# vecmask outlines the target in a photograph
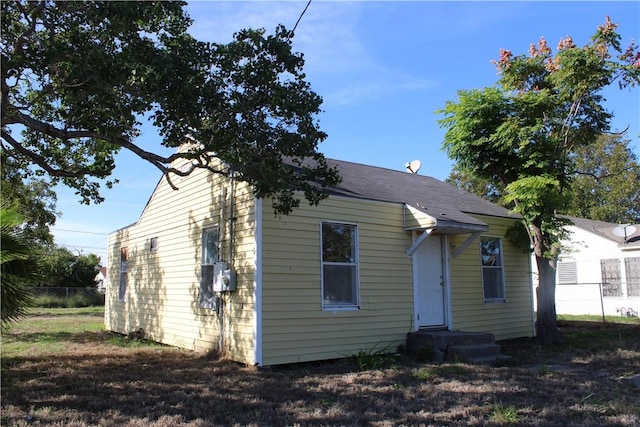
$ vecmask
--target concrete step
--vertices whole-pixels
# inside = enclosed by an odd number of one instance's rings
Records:
[[[446,359],[453,361],[471,362],[474,359],[490,358],[497,359],[500,355],[501,350],[500,345],[493,343],[482,343],[478,344],[457,344],[448,347],[446,353]]]
[[[441,331],[420,331],[410,332],[407,336],[407,343],[409,347],[416,346],[420,347],[425,345],[444,350],[449,346],[459,344],[467,344],[494,343],[495,339],[494,335],[490,333],[440,330]]]

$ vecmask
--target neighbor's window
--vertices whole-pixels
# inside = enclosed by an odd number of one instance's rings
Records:
[[[625,259],[626,280],[627,284],[627,297],[640,297],[640,257],[630,257]]]
[[[128,250],[125,246],[120,249],[120,273],[119,280],[118,299],[123,302],[126,294],[127,286],[128,257]]]
[[[201,282],[200,287],[200,307],[207,308],[214,308],[213,277],[214,279],[214,265],[218,260],[218,256],[219,234],[217,226],[216,228],[203,229],[202,240]]]
[[[158,237],[152,237],[149,242],[149,248],[150,252],[155,252],[158,250],[159,246],[159,244]]]
[[[481,237],[480,244],[481,248],[482,270],[483,293],[485,302],[504,302],[506,298],[505,293],[501,239],[492,237]]]
[[[620,260],[618,259],[601,259],[601,269],[602,287],[603,297],[619,297],[623,295],[622,290]]]
[[[321,226],[322,280],[322,294],[323,308],[358,308],[359,301],[358,255],[357,226],[350,224],[323,222]]]

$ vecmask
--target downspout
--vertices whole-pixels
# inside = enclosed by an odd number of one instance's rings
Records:
[[[218,299],[219,303],[218,306],[219,340],[219,350],[221,354],[224,350],[224,311],[225,305],[224,296],[222,292],[221,292]],[[223,186],[221,189],[221,203],[220,216],[219,237],[224,230],[224,226],[226,221],[225,215],[226,207],[226,190]],[[222,261],[221,250],[218,253],[218,261]],[[219,240],[220,243],[220,236]]]
[[[233,234],[234,232],[233,227],[234,205],[234,171],[229,167],[229,210],[228,225],[229,241],[228,246],[229,258],[228,260],[229,264],[229,268],[233,268]]]

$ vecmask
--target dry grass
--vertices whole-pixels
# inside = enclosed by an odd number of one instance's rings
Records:
[[[130,346],[123,340],[95,328],[96,317],[74,316],[73,325],[86,324],[88,328],[65,334],[48,330],[53,321],[69,321],[64,315],[50,318],[30,318],[3,334],[2,367],[2,426],[275,426],[338,425],[387,426],[505,426],[509,425],[570,426],[636,426],[640,424],[640,388],[627,379],[640,373],[640,325],[602,325],[574,322],[564,324],[568,346],[542,349],[525,340],[503,342],[503,352],[518,357],[511,366],[494,367],[459,364],[419,364],[399,356],[392,368],[359,372],[354,360],[276,367],[272,370],[260,370],[217,359],[214,355],[202,355],[162,346]]]

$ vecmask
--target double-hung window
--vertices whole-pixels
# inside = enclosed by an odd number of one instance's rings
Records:
[[[357,225],[331,222],[322,222],[321,227],[322,282],[322,305],[324,309],[355,309],[359,307],[359,289]]]
[[[207,308],[213,308],[215,305],[215,299],[213,291],[214,265],[218,260],[218,256],[219,234],[217,226],[216,228],[208,228],[203,230],[202,239],[202,250],[201,273],[200,293],[199,300],[200,307]]]
[[[482,265],[482,277],[484,302],[504,302],[506,298],[503,267],[502,248],[501,239],[493,237],[481,237],[480,241]]]
[[[120,249],[120,272],[119,276],[118,299],[120,301],[124,301],[126,294],[127,286],[128,260],[128,250],[125,246]]]

